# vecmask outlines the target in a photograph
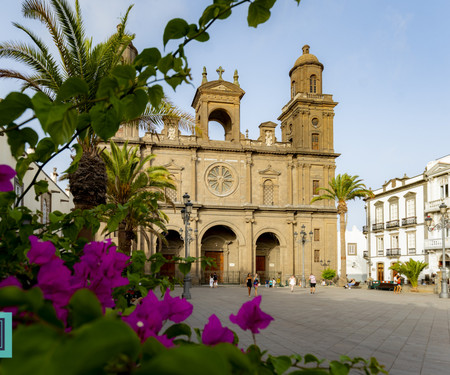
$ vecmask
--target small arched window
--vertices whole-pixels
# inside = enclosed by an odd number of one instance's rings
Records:
[[[293,98],[296,94],[296,82],[294,81],[292,81],[291,88],[291,98]]]
[[[315,75],[311,75],[310,80],[310,93],[316,93],[316,77]]]
[[[312,136],[312,150],[319,150],[319,134],[317,133],[313,133]]]
[[[266,205],[274,205],[274,189],[273,182],[270,180],[265,180],[263,186],[263,204]]]

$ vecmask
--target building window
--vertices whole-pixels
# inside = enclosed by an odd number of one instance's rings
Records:
[[[390,205],[390,220],[398,220],[398,202],[392,202]]]
[[[357,244],[355,243],[348,243],[347,246],[348,251],[348,255],[357,255]]]
[[[41,197],[41,203],[42,221],[41,219],[42,224],[47,224],[50,222],[49,215],[51,211],[51,194],[49,193],[43,193]]]
[[[377,255],[379,256],[383,256],[384,254],[384,241],[383,237],[377,237]]]
[[[320,229],[316,229],[318,228],[314,229],[314,241],[320,241]]]
[[[408,254],[412,255],[416,254],[416,233],[414,232],[408,232],[407,235],[407,240]]]
[[[376,207],[375,215],[375,219],[377,224],[383,223],[383,207],[381,206],[377,206],[379,207]]]
[[[168,188],[165,188],[165,193],[168,198],[173,202],[177,202],[178,201],[177,196],[177,190]]]
[[[17,177],[15,177],[14,180],[14,189],[16,196],[16,198],[20,197],[23,193],[23,185],[19,183],[19,181]],[[19,203],[18,205],[21,206],[23,206],[23,198]]]
[[[312,150],[319,150],[319,134],[317,133],[313,133],[312,136]]]
[[[319,195],[319,180],[313,180],[313,195]]]
[[[263,185],[263,204],[266,205],[274,205],[274,189],[273,182],[270,180],[266,180]]]
[[[415,199],[414,198],[406,200],[406,217],[408,218],[415,217]]]
[[[394,249],[398,249],[399,247],[399,239],[398,235],[392,235],[391,238],[391,248]]]
[[[319,263],[320,261],[320,250],[314,250],[314,261],[315,263]]]
[[[296,82],[294,81],[292,81],[291,88],[291,98],[295,97],[296,93]]]
[[[310,93],[316,93],[316,76],[314,75],[313,74],[310,78]]]
[[[441,198],[441,199],[448,198],[449,196],[449,187],[448,183],[445,183],[440,186]]]

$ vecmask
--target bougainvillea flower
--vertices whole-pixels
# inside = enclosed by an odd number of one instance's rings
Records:
[[[0,289],[1,287],[12,286],[16,286],[20,288],[22,288],[22,286],[18,279],[14,276],[8,276],[8,277],[0,282]]]
[[[160,310],[162,314],[163,320],[170,320],[176,323],[180,323],[189,317],[192,313],[193,309],[193,305],[186,300],[179,297],[171,297],[168,289],[164,296],[163,302],[161,300]]]
[[[16,175],[16,171],[8,165],[2,165],[4,164],[0,165],[0,192],[7,192],[12,191],[14,187],[11,181]]]
[[[261,296],[257,296],[252,300],[247,302],[242,305],[237,315],[230,314],[230,321],[235,324],[239,325],[240,328],[244,330],[250,330],[253,334],[258,333],[260,329],[265,329],[270,323],[274,318],[268,314],[263,312],[260,308]]]
[[[52,258],[56,258],[55,252],[56,250],[53,244],[49,241],[43,241],[39,240],[36,236],[29,236],[30,244],[31,242],[31,247],[27,254],[28,259],[31,264],[35,264],[42,265],[49,262]]]
[[[174,346],[173,340],[175,339],[173,338],[169,339],[166,335],[159,335],[161,336],[155,335],[150,335],[150,336],[154,337],[162,344],[166,347],[169,348]]]
[[[209,318],[208,322],[205,326],[202,335],[202,340],[203,344],[208,345],[215,345],[221,343],[233,343],[234,339],[234,335],[232,331],[226,327],[222,327],[222,325],[218,317],[213,313]]]

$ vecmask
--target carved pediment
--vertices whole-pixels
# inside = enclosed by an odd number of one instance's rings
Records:
[[[450,172],[450,164],[446,163],[438,163],[435,165],[430,169],[425,172],[425,175],[428,176],[437,175]]]
[[[270,164],[269,164],[267,168],[263,170],[261,170],[260,169],[259,174],[263,175],[276,176],[282,175],[281,174],[281,172],[274,170]]]
[[[178,166],[179,165],[175,164],[174,159],[171,159],[171,161],[163,166],[164,167],[168,170],[171,171],[180,171],[184,170],[184,167]]]

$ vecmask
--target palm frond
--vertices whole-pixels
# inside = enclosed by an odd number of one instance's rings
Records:
[[[0,78],[10,78],[19,80],[25,82],[23,90],[30,87],[37,91],[42,91],[42,89],[34,79],[19,72],[11,70],[5,69],[0,69]]]

